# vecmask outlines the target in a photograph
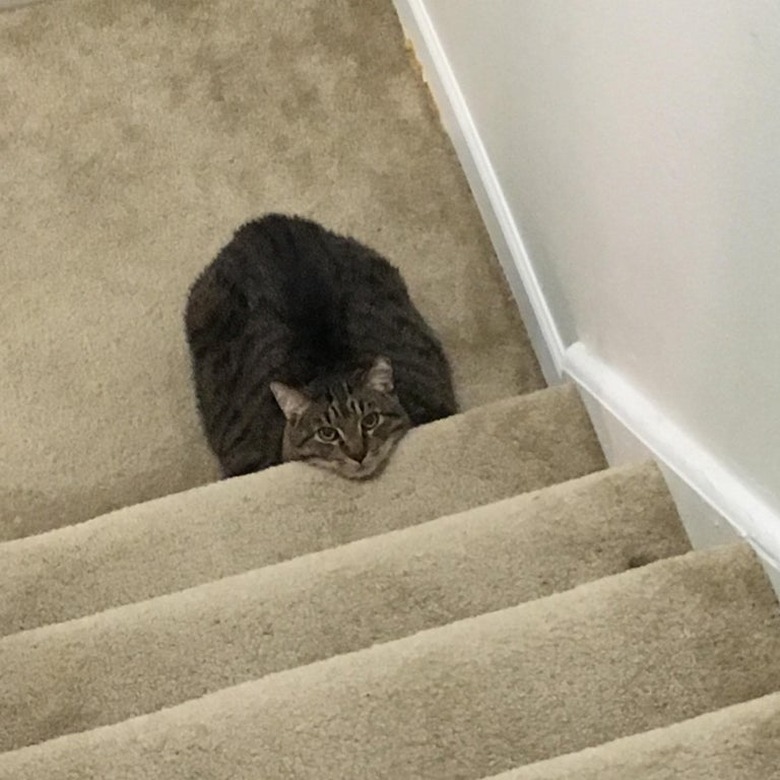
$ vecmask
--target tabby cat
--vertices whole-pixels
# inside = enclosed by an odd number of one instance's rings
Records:
[[[243,225],[191,287],[184,316],[199,410],[207,438],[225,478],[254,472],[285,461],[299,460],[331,470],[347,478],[364,479],[378,473],[407,429],[457,412],[450,368],[440,341],[413,304],[400,273],[386,259],[356,240],[336,234],[316,223],[299,217],[271,214]]]

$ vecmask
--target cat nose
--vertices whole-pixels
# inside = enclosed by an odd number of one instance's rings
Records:
[[[346,442],[345,447],[347,455],[353,460],[361,464],[367,453],[366,443],[362,439],[355,442]]]

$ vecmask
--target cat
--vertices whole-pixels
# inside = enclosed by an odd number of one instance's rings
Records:
[[[185,311],[185,327],[200,418],[209,444],[218,461],[223,479],[250,473],[287,461],[303,461],[353,480],[377,476],[408,429],[458,412],[450,365],[439,339],[414,305],[400,272],[372,248],[302,217],[271,213],[242,225],[190,288]]]

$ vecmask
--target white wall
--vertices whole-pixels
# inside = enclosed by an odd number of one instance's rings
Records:
[[[768,510],[760,522],[775,522],[780,510],[780,2],[764,0],[396,0],[406,28],[429,24],[427,42],[418,36],[418,55],[445,81],[443,93],[455,94],[455,124],[472,132],[471,147],[486,157],[476,178],[493,178],[492,209],[504,209],[520,234],[544,303],[534,313],[551,318],[565,348],[575,342],[647,400],[688,443],[712,459]],[[770,534],[780,540],[780,524]]]

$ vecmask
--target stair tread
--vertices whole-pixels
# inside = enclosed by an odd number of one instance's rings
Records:
[[[601,472],[468,511],[152,599],[63,623],[26,631],[0,639],[0,721],[10,725],[0,736],[0,751],[129,718],[264,675],[540,597],[650,561],[686,552],[690,547],[660,473],[652,463]],[[78,687],[84,668],[90,668],[90,685]]]
[[[387,0],[350,0],[316,6],[271,0],[170,3],[90,0],[36,3],[9,13],[1,0],[0,27],[3,83],[18,85],[1,93],[3,153],[0,175],[2,338],[0,345],[0,538],[16,537],[84,520],[104,512],[215,480],[217,472],[198,422],[181,314],[188,287],[241,222],[270,210],[302,213],[373,245],[399,267],[419,308],[442,339],[453,366],[457,391],[464,409],[542,387],[543,379],[470,192],[417,76],[409,67],[396,14]]]
[[[645,780],[711,780],[716,777],[725,780],[771,780],[780,776],[780,693],[774,693],[662,728],[624,738],[575,753],[550,759],[493,776],[484,780],[625,780],[630,777]]]
[[[253,475],[225,481],[125,509],[80,524],[0,544],[0,584],[7,597],[0,602],[0,635],[85,615],[125,603],[131,603],[346,542],[400,528],[604,469],[605,462],[582,403],[573,387],[564,386],[494,403],[414,430],[403,442],[380,479],[366,483],[348,481],[302,464],[288,464]]]
[[[541,599],[279,673],[147,715],[0,755],[0,778],[83,777],[111,765],[113,778],[183,778],[204,774],[211,777],[254,778],[260,765],[267,780],[291,776],[326,778],[405,777],[479,777],[671,723],[780,689],[780,643],[774,595],[759,564],[747,546],[740,544],[671,558]]]

